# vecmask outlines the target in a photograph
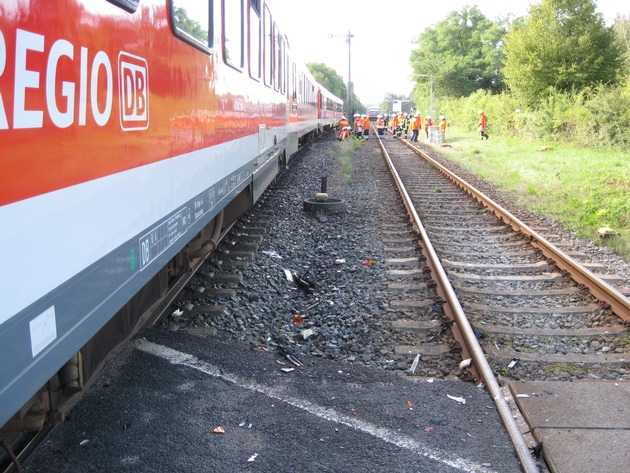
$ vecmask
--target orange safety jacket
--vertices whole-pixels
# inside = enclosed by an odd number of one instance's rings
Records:
[[[370,125],[370,121],[369,117],[365,117],[363,120],[363,125],[364,129],[368,129],[369,131]]]
[[[425,130],[429,128],[427,127],[433,126],[433,124],[432,119],[428,118],[425,122]]]
[[[339,127],[341,128],[345,128],[343,127],[349,126],[349,122],[345,119],[343,119],[339,121]]]
[[[414,117],[412,121],[412,130],[419,130],[422,126],[422,120],[420,116],[416,117]]]
[[[384,128],[384,119],[382,118],[378,118],[376,122],[377,126],[377,128]]]
[[[479,131],[485,131],[487,124],[487,116],[483,113],[479,114],[480,120],[478,127]]]
[[[446,130],[446,126],[447,124],[445,119],[441,119],[439,123],[439,130],[445,131]]]

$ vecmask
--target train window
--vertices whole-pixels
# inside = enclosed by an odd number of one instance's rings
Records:
[[[139,2],[139,0],[107,0],[111,3],[118,6],[126,11],[130,13],[134,13],[137,9]]]
[[[206,52],[211,52],[212,42],[211,43],[210,19],[211,15],[210,6],[210,0],[171,0],[172,11],[171,11],[172,23],[175,35],[194,46]]]
[[[260,40],[261,30],[260,5],[261,0],[250,0],[249,19],[249,45],[248,49],[249,53],[249,68],[251,77],[259,81],[261,77],[261,44]]]
[[[264,31],[263,51],[264,83],[269,86],[273,85],[273,61],[274,42],[273,31],[270,12],[265,4],[263,20],[263,33]]]
[[[291,92],[293,102],[297,102],[297,90],[296,86],[297,74],[297,68],[296,63],[292,61],[291,64],[291,78],[290,82]]]
[[[238,68],[243,68],[243,5],[241,0],[223,0],[223,42],[224,58],[225,62]]]
[[[274,81],[275,87],[274,88],[279,91],[282,91],[283,85],[283,77],[284,69],[283,65],[284,51],[284,43],[283,38],[278,29],[274,23],[274,36],[276,49],[275,52],[275,83]]]
[[[298,90],[298,102],[303,104],[304,100],[303,96],[304,86],[304,74],[300,71],[299,78],[299,82],[297,90]]]

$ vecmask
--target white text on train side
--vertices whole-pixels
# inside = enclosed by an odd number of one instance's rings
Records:
[[[0,30],[0,129],[20,129],[43,128],[45,112],[55,126],[65,128],[75,125],[84,126],[92,122],[99,126],[107,125],[111,117],[117,84],[120,100],[120,123],[123,131],[148,129],[148,67],[145,59],[126,53],[120,52],[117,63],[119,75],[116,85],[111,59],[105,51],[98,51],[94,53],[84,46],[78,47],[64,39],[55,40],[49,47],[42,35],[17,28],[14,45],[13,116],[9,121],[5,104],[10,104],[11,95],[7,96],[6,84],[12,82],[5,72],[10,55],[4,35]],[[75,71],[75,80],[64,80],[59,77],[62,64],[65,69],[65,78],[69,78],[68,70]]]

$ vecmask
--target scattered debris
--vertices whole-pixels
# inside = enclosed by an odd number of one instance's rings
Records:
[[[528,398],[531,397],[527,394],[517,394],[516,398]]]
[[[459,367],[460,370],[463,370],[469,368],[472,364],[472,358],[468,358],[460,362]]]
[[[277,259],[282,259],[282,255],[281,257],[276,251],[262,251],[262,253],[272,258]]]
[[[346,259],[342,258],[338,259],[337,260],[336,258],[335,263],[339,265],[342,264],[346,263]]]
[[[86,445],[88,442],[89,444],[89,440],[87,439],[82,440],[79,444],[81,446]]]
[[[520,359],[519,358],[515,358],[507,365],[508,369],[510,369],[514,368]]]
[[[539,458],[542,452],[543,447],[543,443],[542,442],[537,444],[533,447],[530,447],[535,458]]]
[[[619,233],[613,229],[609,227],[602,227],[598,229],[598,234],[600,238],[604,239],[615,235],[619,235]]]
[[[184,311],[178,308],[179,309],[177,309],[171,313],[171,316],[175,317],[179,317],[184,314]]]
[[[551,146],[543,146],[541,147],[537,150],[542,152],[546,151],[549,151],[553,149],[553,147]]]
[[[256,452],[254,455],[250,456],[248,460],[246,461],[250,462],[254,462],[256,458],[258,455]]]
[[[366,266],[375,264],[377,262],[373,259],[370,259],[370,260],[362,262],[361,265],[362,266]]]
[[[293,323],[297,325],[302,324],[304,321],[303,317],[299,315],[297,315],[293,317]]]
[[[419,362],[421,358],[421,353],[418,353],[415,358],[409,370],[412,374],[415,373]]]
[[[282,346],[278,346],[277,349],[278,353],[283,356],[290,362],[296,366],[303,366],[304,364],[301,360],[291,353],[285,348]]]
[[[412,401],[408,400],[410,401],[407,401],[407,405],[409,408],[413,408],[413,404]]]
[[[312,329],[305,329],[307,330],[303,330],[300,334],[304,340],[307,340],[316,336],[316,334],[314,330]]]
[[[435,427],[425,427],[424,430],[426,432],[430,432],[435,430]]]
[[[456,322],[453,319],[452,321],[448,321],[443,323],[440,325],[440,329],[433,335],[425,341],[429,342],[440,336]]]
[[[463,405],[467,404],[465,398],[461,397],[452,396],[447,394],[447,397]]]
[[[303,274],[302,276],[298,274],[287,269],[283,269],[285,276],[288,281],[293,282],[297,286],[302,289],[309,293],[316,287],[315,283],[306,278]]]
[[[213,429],[213,433],[220,434],[225,434],[225,430],[223,426],[217,426],[217,427]]]
[[[287,367],[285,368],[281,368],[281,371],[286,372],[284,373],[288,373],[291,372],[295,370],[294,368]]]

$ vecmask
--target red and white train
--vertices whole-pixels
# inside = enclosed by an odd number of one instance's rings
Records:
[[[318,85],[291,49],[264,0],[24,0],[0,2],[0,360],[0,427],[28,430],[60,417],[59,404],[84,386],[111,348],[125,338],[154,301],[167,292],[172,282],[212,249],[224,229],[250,208],[301,145],[337,123],[342,113],[342,101]]]

